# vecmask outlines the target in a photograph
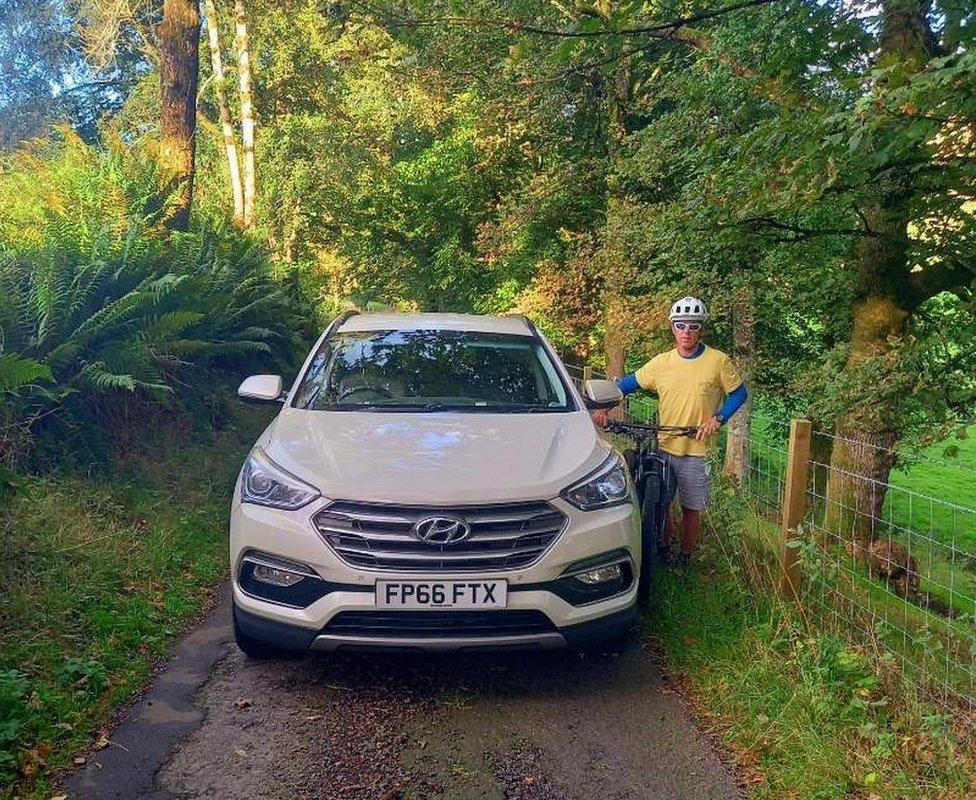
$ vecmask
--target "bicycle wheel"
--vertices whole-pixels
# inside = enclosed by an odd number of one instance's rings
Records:
[[[642,554],[638,588],[638,602],[644,606],[648,605],[655,572],[658,567],[658,552],[663,533],[661,528],[664,517],[661,507],[661,473],[651,470],[646,475],[641,503],[641,526]]]

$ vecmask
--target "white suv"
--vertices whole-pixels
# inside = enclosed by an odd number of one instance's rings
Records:
[[[445,650],[522,647],[583,647],[626,632],[634,617],[640,558],[640,519],[624,459],[599,437],[586,408],[620,401],[615,384],[590,382],[585,403],[549,343],[526,318],[443,314],[349,313],[334,321],[315,345],[292,388],[284,393],[280,376],[252,376],[239,387],[241,397],[282,402],[282,410],[262,434],[244,464],[235,489],[230,526],[234,629],[241,650],[255,656],[282,650],[398,649]]]

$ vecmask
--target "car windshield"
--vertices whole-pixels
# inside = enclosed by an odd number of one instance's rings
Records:
[[[345,332],[329,337],[314,357],[295,396],[294,407],[316,410],[460,411],[526,413],[574,410],[573,402],[548,353],[537,339],[529,336],[463,331],[427,330]]]

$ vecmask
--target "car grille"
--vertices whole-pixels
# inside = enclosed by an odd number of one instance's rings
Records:
[[[550,633],[556,630],[553,624],[545,614],[538,610],[442,611],[345,611],[337,613],[323,630],[323,634],[350,635],[383,638],[439,638],[447,636],[512,636]]]
[[[501,570],[525,567],[536,561],[561,533],[567,518],[558,509],[543,501],[500,505],[452,507],[391,506],[335,501],[316,514],[313,520],[319,532],[340,558],[351,565],[384,570],[443,572]],[[471,528],[466,540],[449,544],[433,544],[422,541],[413,532],[414,523],[437,514],[465,520]]]

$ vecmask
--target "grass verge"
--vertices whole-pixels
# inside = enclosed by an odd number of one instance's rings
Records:
[[[796,605],[778,599],[767,586],[756,583],[749,567],[751,556],[741,536],[741,514],[731,496],[720,493],[711,511],[700,565],[688,573],[665,573],[656,587],[654,612],[649,619],[649,632],[666,650],[672,671],[681,676],[703,716],[710,718],[742,765],[745,780],[752,798],[885,798],[967,798],[976,796],[976,759],[971,718],[925,703],[907,687],[894,660],[819,628],[818,621]]]
[[[58,475],[30,480],[24,492],[0,513],[0,798],[49,798],[52,776],[72,763],[94,740],[102,739],[113,710],[131,699],[166,656],[175,637],[207,604],[214,587],[226,574],[226,528],[230,492],[242,459],[268,417],[264,411],[245,409],[229,428],[199,437],[162,435],[112,469],[111,476]]]

